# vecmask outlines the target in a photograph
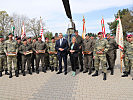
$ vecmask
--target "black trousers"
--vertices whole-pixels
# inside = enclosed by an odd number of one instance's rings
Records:
[[[110,69],[114,69],[115,63],[115,57],[114,53],[113,53],[108,54],[107,52],[106,57],[107,61]]]
[[[62,60],[63,58],[64,66],[64,72],[67,72],[67,55],[58,55],[59,65],[59,72],[62,72]]]
[[[78,57],[73,56],[75,55],[70,55],[70,59],[72,68],[72,71],[76,72],[76,64],[78,60]]]
[[[35,53],[31,54],[31,64],[33,70],[34,68],[34,61],[36,57]]]
[[[22,57],[20,56],[22,56],[19,52],[17,55],[17,68],[19,71],[22,67]]]
[[[78,56],[78,60],[76,66],[77,64],[77,68],[79,68],[79,62],[82,70],[83,68],[83,57],[82,50],[80,50],[78,54],[80,54]]]

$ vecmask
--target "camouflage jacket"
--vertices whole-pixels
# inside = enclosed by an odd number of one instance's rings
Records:
[[[83,42],[83,51],[89,51],[93,52],[94,47],[93,42],[91,39],[87,40],[85,39]]]
[[[98,53],[95,53],[101,51],[104,53],[99,55],[105,55],[107,52],[109,48],[109,44],[107,40],[103,38],[104,39],[100,39],[96,40],[96,42],[94,48],[94,54],[93,52],[94,56]]]
[[[83,40],[82,37],[78,35],[76,38],[76,43],[80,46],[84,45],[83,44]]]
[[[34,51],[36,52],[38,50],[46,50],[47,47],[46,46],[45,42],[41,41],[42,42],[36,41],[34,45],[33,50]]]
[[[52,52],[56,51],[55,48],[55,43],[49,43],[49,51],[53,51]]]
[[[50,48],[49,45],[51,43],[48,42],[47,44],[45,41],[46,47],[46,52],[48,53]]]
[[[127,46],[127,48],[125,48],[125,52],[129,58],[129,59],[133,59],[133,41],[131,42],[129,42]]]
[[[12,52],[16,52],[17,54],[18,50],[18,47],[17,42],[16,42],[13,40],[9,41],[11,40],[7,40],[6,42],[5,40],[4,51],[5,53]]]
[[[0,42],[0,54],[4,54],[5,53],[4,50],[4,42]]]
[[[32,50],[32,46],[28,44],[26,45],[22,44],[19,48],[19,52],[22,54],[25,52]]]

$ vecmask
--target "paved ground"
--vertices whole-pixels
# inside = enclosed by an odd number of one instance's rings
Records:
[[[0,100],[133,100],[133,81],[132,81],[130,76],[125,78],[121,78],[121,75],[118,62],[117,61],[115,68],[115,73],[112,77],[108,72],[107,80],[105,81],[102,80],[103,76],[100,71],[100,75],[97,77],[93,77],[87,74],[79,73],[77,71],[77,75],[74,77],[71,76],[71,69],[69,68],[70,73],[69,71],[68,75],[65,76],[63,73],[59,75],[56,75],[56,72],[52,72],[48,71],[46,74],[42,72],[39,75],[35,73],[32,74],[34,75],[28,75],[28,73],[25,77],[21,75],[19,76],[21,77],[17,78],[15,76],[11,79],[4,75],[1,79],[0,77]]]

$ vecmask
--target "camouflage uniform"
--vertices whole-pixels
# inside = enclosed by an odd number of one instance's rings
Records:
[[[47,70],[48,67],[50,67],[49,64],[50,64],[49,59],[49,42],[47,43],[45,42],[47,48],[46,49],[44,62]]]
[[[30,74],[31,72],[31,54],[25,55],[24,56],[24,52],[26,52],[32,50],[32,46],[28,44],[26,45],[22,44],[24,45],[21,45],[19,49],[21,54],[22,54],[22,72],[25,71],[25,66],[27,61],[27,68],[29,71]]]
[[[58,67],[58,63],[57,54],[49,54],[50,67],[51,66],[57,68]],[[50,43],[49,46],[49,51],[54,52],[55,52],[55,43]]]
[[[85,39],[83,43],[83,51],[90,51],[92,53],[90,54],[84,54],[84,63],[85,67],[87,70],[87,72],[89,68],[91,71],[92,66],[93,54],[92,56],[94,47],[93,42],[91,39],[87,40]]]
[[[81,67],[81,71],[83,71],[83,61],[82,48],[80,48],[79,51],[79,58],[78,56],[80,63]],[[76,38],[76,42],[79,46],[79,47],[83,45],[83,41],[82,37],[78,35]],[[77,65],[79,69],[79,62],[77,62]]]
[[[13,40],[9,41],[11,40],[7,40],[6,42],[5,40],[4,51],[5,53],[12,52],[16,52],[17,54],[18,50],[18,47],[17,42],[16,42]],[[9,71],[12,71],[12,60],[14,65],[15,70],[19,70],[17,68],[17,56],[7,56],[7,63]]]
[[[17,58],[17,67],[19,71],[22,67],[22,59],[21,54],[18,49]],[[18,48],[21,48],[19,47],[23,44],[22,43],[18,44],[17,42]]]
[[[6,60],[6,55],[4,51],[4,42],[0,42],[0,71],[1,73],[4,67],[5,70],[9,69],[7,67],[7,61],[6,63],[7,58]]]
[[[36,54],[34,50],[33,53],[31,55],[31,60],[32,72],[36,71],[35,70],[34,65],[34,61],[36,58]],[[33,48],[35,44],[36,43],[32,43],[32,51],[33,49]]]
[[[46,68],[44,64],[45,54],[41,53],[37,54],[36,55],[36,72],[39,73],[39,63],[41,59],[42,69],[45,73],[46,69]],[[36,41],[34,47],[33,46],[33,51],[35,51],[35,52],[39,50],[45,50],[46,52],[46,46],[45,42],[41,41],[40,43],[40,41]]]
[[[130,66],[128,66],[128,60],[129,62],[128,56],[126,52],[127,49],[129,45],[129,42],[128,41],[124,41],[124,55],[123,59],[125,70],[125,72],[129,72],[130,67],[129,69]]]
[[[107,40],[109,44],[109,48],[107,52],[106,57],[109,67],[109,68],[111,71],[111,75],[113,75],[114,68],[115,64],[115,50],[118,49],[118,46],[115,40],[110,38],[108,39]]]
[[[131,75],[133,78],[133,39],[131,43],[130,41],[128,45],[126,49],[125,47],[125,54],[127,55],[128,59],[128,64],[127,65],[128,67],[131,66]]]
[[[98,39],[95,44],[94,51],[95,61],[94,66],[95,64],[95,70],[98,71],[99,69],[100,60],[101,62],[102,70],[105,74],[107,71],[107,67],[106,54],[108,50],[109,46],[108,41],[107,40],[103,38],[104,39]],[[103,54],[98,54],[95,52],[100,52],[98,51],[103,51]]]

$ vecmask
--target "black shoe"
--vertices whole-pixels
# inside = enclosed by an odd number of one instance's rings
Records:
[[[128,73],[126,72],[120,77],[128,77]]]
[[[87,73],[88,71],[88,69],[87,69],[83,71],[83,73]]]
[[[91,75],[92,71],[90,69],[88,75]]]
[[[12,72],[10,70],[9,77],[10,78],[12,78]]]
[[[106,73],[104,73],[103,78],[103,80],[106,80]]]
[[[96,68],[92,67],[92,71],[96,70],[94,69]]]
[[[114,75],[114,70],[112,68],[111,71],[110,75]]]
[[[80,71],[81,72],[84,70],[81,68]]]
[[[67,75],[67,72],[65,72],[64,75]]]
[[[46,70],[43,66],[42,71],[42,72],[46,73]]]
[[[97,71],[91,76],[93,77],[98,76],[98,71]]]
[[[32,75],[31,69],[29,69],[29,74]]]
[[[23,76],[26,76],[26,74],[24,70],[23,72]]]
[[[14,76],[19,77],[18,71],[16,69],[15,74],[16,75]]]
[[[5,71],[5,75],[9,75],[8,71],[6,69]]]
[[[132,79],[133,81],[133,78]]]
[[[2,71],[0,71],[0,77],[2,77]]]
[[[55,73],[57,74],[61,74],[63,72],[58,71],[60,72]]]
[[[58,70],[56,66],[55,69],[56,73]]]

